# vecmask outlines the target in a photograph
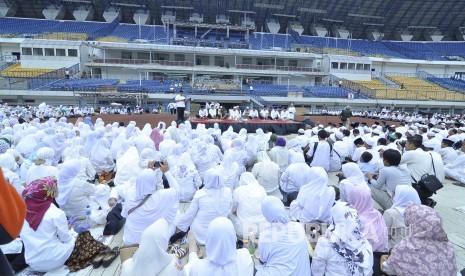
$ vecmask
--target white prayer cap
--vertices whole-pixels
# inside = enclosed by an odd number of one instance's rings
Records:
[[[416,135],[414,134],[416,133],[412,130],[407,130],[406,134],[407,133],[408,133],[412,136]]]
[[[304,134],[305,133],[304,129],[299,129],[298,132],[300,134]]]
[[[336,135],[337,139],[343,139],[343,134],[341,132],[337,131],[336,133],[335,131],[335,137]]]
[[[372,147],[374,146],[376,141],[378,140],[376,139],[367,139],[365,142],[366,144]]]
[[[381,131],[377,129],[375,129],[375,131],[374,129],[372,133],[377,135],[381,135]]]
[[[324,128],[323,124],[319,124],[318,127],[319,128]]]
[[[427,137],[434,137],[437,135],[433,132],[427,132]]]
[[[430,140],[424,140],[423,142],[423,146],[427,148],[433,148],[435,147],[435,143]]]

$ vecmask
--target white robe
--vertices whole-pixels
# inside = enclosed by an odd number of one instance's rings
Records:
[[[33,230],[29,225],[27,221],[24,222],[20,235],[25,247],[25,261],[34,271],[45,272],[55,270],[62,267],[73,251],[77,235],[73,236],[73,230],[69,230],[66,216],[64,212],[56,207],[55,205],[51,204],[49,208],[45,213],[43,218],[36,231]]]

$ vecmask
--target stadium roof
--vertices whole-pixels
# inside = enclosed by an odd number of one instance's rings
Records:
[[[391,38],[394,30],[410,30],[416,40],[422,40],[422,35],[425,30],[431,31],[438,30],[448,38],[453,38],[456,31],[465,29],[465,0],[373,0],[369,1],[357,0],[321,0],[317,1],[303,0],[143,0],[3,0],[8,3],[16,2],[18,6],[18,11],[15,16],[31,18],[43,18],[42,11],[45,6],[52,4],[64,4],[67,8],[65,19],[74,19],[72,13],[77,5],[92,5],[95,11],[93,21],[104,21],[102,14],[109,7],[115,4],[121,8],[123,12],[122,22],[133,23],[133,14],[135,10],[142,9],[150,11],[155,24],[161,24],[161,16],[164,10],[176,10],[176,18],[182,20],[188,20],[192,13],[203,14],[205,23],[214,23],[218,14],[223,14],[227,16],[232,24],[240,24],[245,12],[256,22],[257,30],[260,30],[268,18],[276,18],[281,24],[280,32],[284,32],[288,22],[297,20],[301,23],[305,30],[304,34],[308,34],[309,27],[313,23],[329,28],[333,25],[343,26],[353,33],[353,38],[364,38],[365,29],[375,28],[384,33],[386,38]]]

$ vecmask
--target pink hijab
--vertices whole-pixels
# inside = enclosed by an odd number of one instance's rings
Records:
[[[348,195],[348,203],[352,204],[358,212],[362,230],[366,238],[372,246],[374,252],[385,252],[388,239],[387,227],[383,217],[379,211],[373,209],[372,200],[370,190],[363,186],[354,186]]]
[[[157,151],[159,150],[159,146],[160,142],[162,142],[164,138],[163,134],[161,134],[159,129],[158,128],[154,128],[151,133],[150,136],[155,145],[155,147]]]
[[[387,261],[388,265],[400,276],[415,275],[434,275],[453,276],[457,275],[454,248],[452,244],[448,239],[447,235],[443,228],[443,223],[441,218],[435,210],[426,206],[413,204],[406,208],[404,216],[405,225],[410,231],[409,235],[403,239],[400,243],[393,247],[392,251]]]

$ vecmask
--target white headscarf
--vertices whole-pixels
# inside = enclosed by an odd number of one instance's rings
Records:
[[[395,189],[395,193],[393,199],[393,204],[391,208],[394,208],[398,210],[401,214],[403,216],[406,208],[410,205],[413,204],[421,204],[421,201],[419,197],[418,193],[414,188],[409,185],[398,185]]]
[[[148,137],[148,135],[149,137],[152,131],[152,128],[150,123],[146,123],[144,127],[141,132],[143,132],[141,133]]]
[[[268,196],[262,200],[261,205],[262,211],[264,216],[269,223],[278,223],[287,224],[290,220],[283,203],[281,200],[274,196]]]
[[[140,159],[139,166],[142,168],[147,168],[149,162],[152,161],[160,161],[160,159],[157,153],[154,149],[146,148],[144,149],[143,149],[140,155]]]
[[[15,171],[14,170],[16,166],[15,157],[12,155],[8,153],[2,153],[4,154],[0,154],[0,167],[3,169],[7,169],[13,171]]]
[[[329,179],[327,173],[322,167],[313,167],[309,169],[309,176],[310,182],[301,187],[298,194],[297,199],[298,204],[304,208],[304,216],[312,220],[316,220],[317,219],[326,222],[330,221],[330,211],[335,201],[335,189],[328,187]]]
[[[36,153],[36,159],[40,159],[45,161],[45,165],[51,165],[55,154],[53,149],[48,147],[43,147],[39,149],[38,149]]]
[[[97,142],[92,150],[90,158],[93,162],[99,163],[102,162],[111,155],[110,150],[110,144],[107,138],[102,138],[97,141]]]
[[[56,201],[60,206],[66,204],[68,198],[71,191],[73,187],[74,181],[78,175],[80,171],[81,163],[76,159],[72,159],[62,164],[59,168],[59,172],[57,182],[57,186],[59,190],[59,194],[57,198],[56,197]]]
[[[147,275],[150,271],[150,275],[165,276],[170,276],[183,275],[183,272],[177,270],[173,264],[172,269],[167,268],[174,260],[175,256],[167,253],[166,251],[169,243],[169,223],[163,218],[156,221],[143,232],[138,249],[132,258],[125,261],[122,265],[121,275],[124,276],[141,275]]]
[[[237,239],[235,230],[232,223],[229,219],[222,217],[212,220],[208,227],[205,247],[207,256],[206,259],[201,261],[192,267],[191,271],[191,275],[212,275],[233,276],[237,275],[236,258],[237,257],[236,244]]]
[[[346,263],[345,267],[346,271],[346,275],[350,276],[355,275],[361,275],[366,276],[371,275],[373,261],[371,245],[361,232],[361,226],[356,209],[348,203],[344,202],[337,202],[331,209],[332,224],[330,226],[327,230],[325,235],[330,242],[334,251],[345,259]]]

